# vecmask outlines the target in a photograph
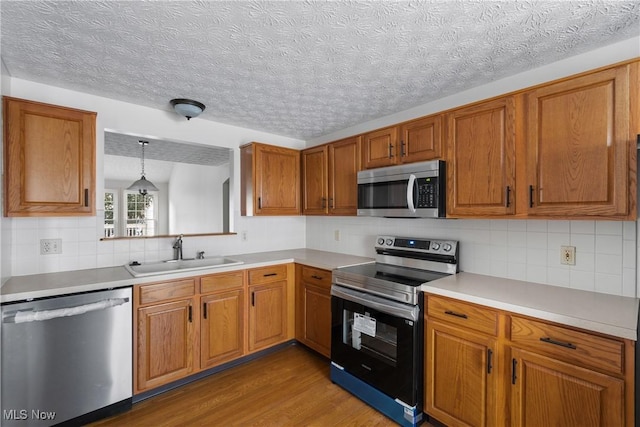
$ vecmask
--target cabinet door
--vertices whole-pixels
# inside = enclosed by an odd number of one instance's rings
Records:
[[[249,350],[252,351],[267,347],[285,340],[287,335],[287,306],[286,293],[287,281],[280,281],[249,287],[250,297],[249,324]]]
[[[303,343],[327,357],[330,357],[331,339],[331,301],[330,290],[320,287],[305,283],[303,286],[303,313],[301,313],[303,317]]]
[[[497,389],[498,358],[496,353],[496,339],[474,331],[469,331],[427,319],[425,361],[425,412],[447,425],[491,426],[496,425],[497,409],[496,397]]]
[[[178,301],[138,308],[137,317],[137,391],[143,391],[179,379],[193,372],[193,354],[194,332],[192,299]]]
[[[357,215],[357,173],[360,169],[360,137],[354,137],[330,144],[328,152],[329,162],[329,212],[333,215]]]
[[[363,155],[363,165],[364,169],[368,169],[397,164],[399,162],[397,154],[398,128],[394,126],[365,134],[363,137],[362,147]]]
[[[441,137],[442,115],[436,115],[409,122],[402,125],[401,132],[400,155],[402,163],[407,163],[441,158],[442,136]]]
[[[244,355],[244,324],[243,320],[244,292],[239,288],[202,297],[201,339],[201,368],[208,368]]]
[[[320,215],[327,214],[329,205],[328,188],[327,151],[327,146],[322,146],[305,150],[301,153],[302,168],[302,184],[303,208],[302,213],[306,215]]]
[[[257,208],[254,213],[262,215],[300,215],[300,151],[279,147],[257,144],[255,148],[255,185],[256,191],[254,204]]]
[[[529,215],[626,215],[628,211],[629,171],[629,146],[636,143],[629,136],[629,82],[628,65],[538,88],[528,94],[527,182],[529,193]]]
[[[448,183],[447,214],[453,216],[512,215],[515,211],[514,195],[515,175],[515,102],[512,96],[453,111],[447,115],[447,134],[448,158],[447,170]]]
[[[512,348],[512,385],[511,390],[512,426],[579,426],[584,427],[595,426],[625,426],[624,409],[624,381],[613,377],[519,349]]]
[[[5,97],[3,107],[4,114],[5,198],[5,216],[44,216],[95,215],[95,125],[96,113],[89,112]]]

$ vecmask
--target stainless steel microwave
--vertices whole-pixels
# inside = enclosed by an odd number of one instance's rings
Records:
[[[360,171],[357,176],[358,192],[358,216],[392,217],[405,218],[437,218],[446,216],[446,205],[445,201],[446,191],[446,177],[445,162],[440,160],[429,161]]]

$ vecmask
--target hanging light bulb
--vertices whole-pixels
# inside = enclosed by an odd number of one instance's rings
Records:
[[[145,146],[149,144],[149,141],[139,140],[139,144],[140,144],[142,148],[141,161],[141,179],[135,181],[132,185],[127,188],[127,190],[134,191],[138,191],[140,194],[145,195],[151,191],[159,191],[159,189],[151,182],[147,180],[145,176],[144,165],[144,154]]]

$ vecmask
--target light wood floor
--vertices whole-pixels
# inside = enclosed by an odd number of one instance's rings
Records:
[[[248,426],[364,426],[370,427],[395,426],[395,423],[330,381],[328,361],[299,345],[292,345],[274,353],[197,381],[134,405],[132,411],[92,424],[92,426]],[[431,426],[425,422],[422,426]]]

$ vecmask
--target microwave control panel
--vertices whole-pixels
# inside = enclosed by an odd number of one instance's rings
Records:
[[[417,197],[414,194],[416,208],[437,208],[439,196],[438,193],[438,177],[430,177],[426,178],[420,178],[416,179]]]

